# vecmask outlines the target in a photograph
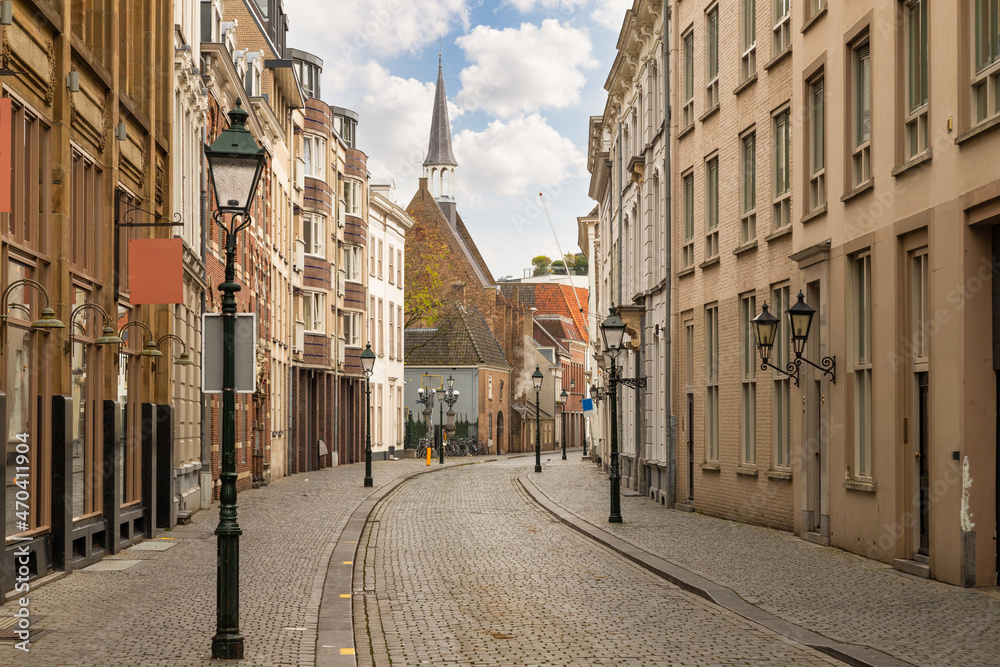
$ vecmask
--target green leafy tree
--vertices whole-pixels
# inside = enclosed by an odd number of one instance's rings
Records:
[[[548,274],[552,261],[550,258],[544,255],[534,257],[531,261],[531,263],[534,268],[533,273],[534,276],[539,276]]]

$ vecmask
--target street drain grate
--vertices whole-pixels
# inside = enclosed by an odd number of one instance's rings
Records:
[[[81,572],[96,571],[124,571],[142,562],[141,560],[126,560],[120,559],[118,560],[104,560],[82,569]]]
[[[165,551],[175,546],[177,543],[164,541],[145,541],[131,547],[128,551]]]

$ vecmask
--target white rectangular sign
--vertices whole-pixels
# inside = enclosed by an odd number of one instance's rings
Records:
[[[256,313],[237,313],[236,317],[234,342],[235,354],[235,376],[237,393],[253,393],[255,389],[256,375],[257,319]],[[205,393],[221,393],[223,382],[223,356],[224,330],[222,313],[204,313],[202,332],[202,388]]]

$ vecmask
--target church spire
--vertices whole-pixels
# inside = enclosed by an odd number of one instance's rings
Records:
[[[453,153],[441,54],[439,52],[439,64],[430,134],[428,153],[424,162],[424,175],[428,180],[432,195],[440,202],[449,202],[453,204],[455,200],[455,169],[458,163]]]

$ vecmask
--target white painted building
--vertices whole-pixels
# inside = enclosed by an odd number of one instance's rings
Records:
[[[405,210],[395,202],[395,185],[371,184],[369,196],[369,341],[377,357],[371,381],[372,448],[374,459],[379,460],[394,455],[401,458],[404,444],[404,360],[403,332],[405,328],[404,292],[405,270],[405,236],[414,223]]]

